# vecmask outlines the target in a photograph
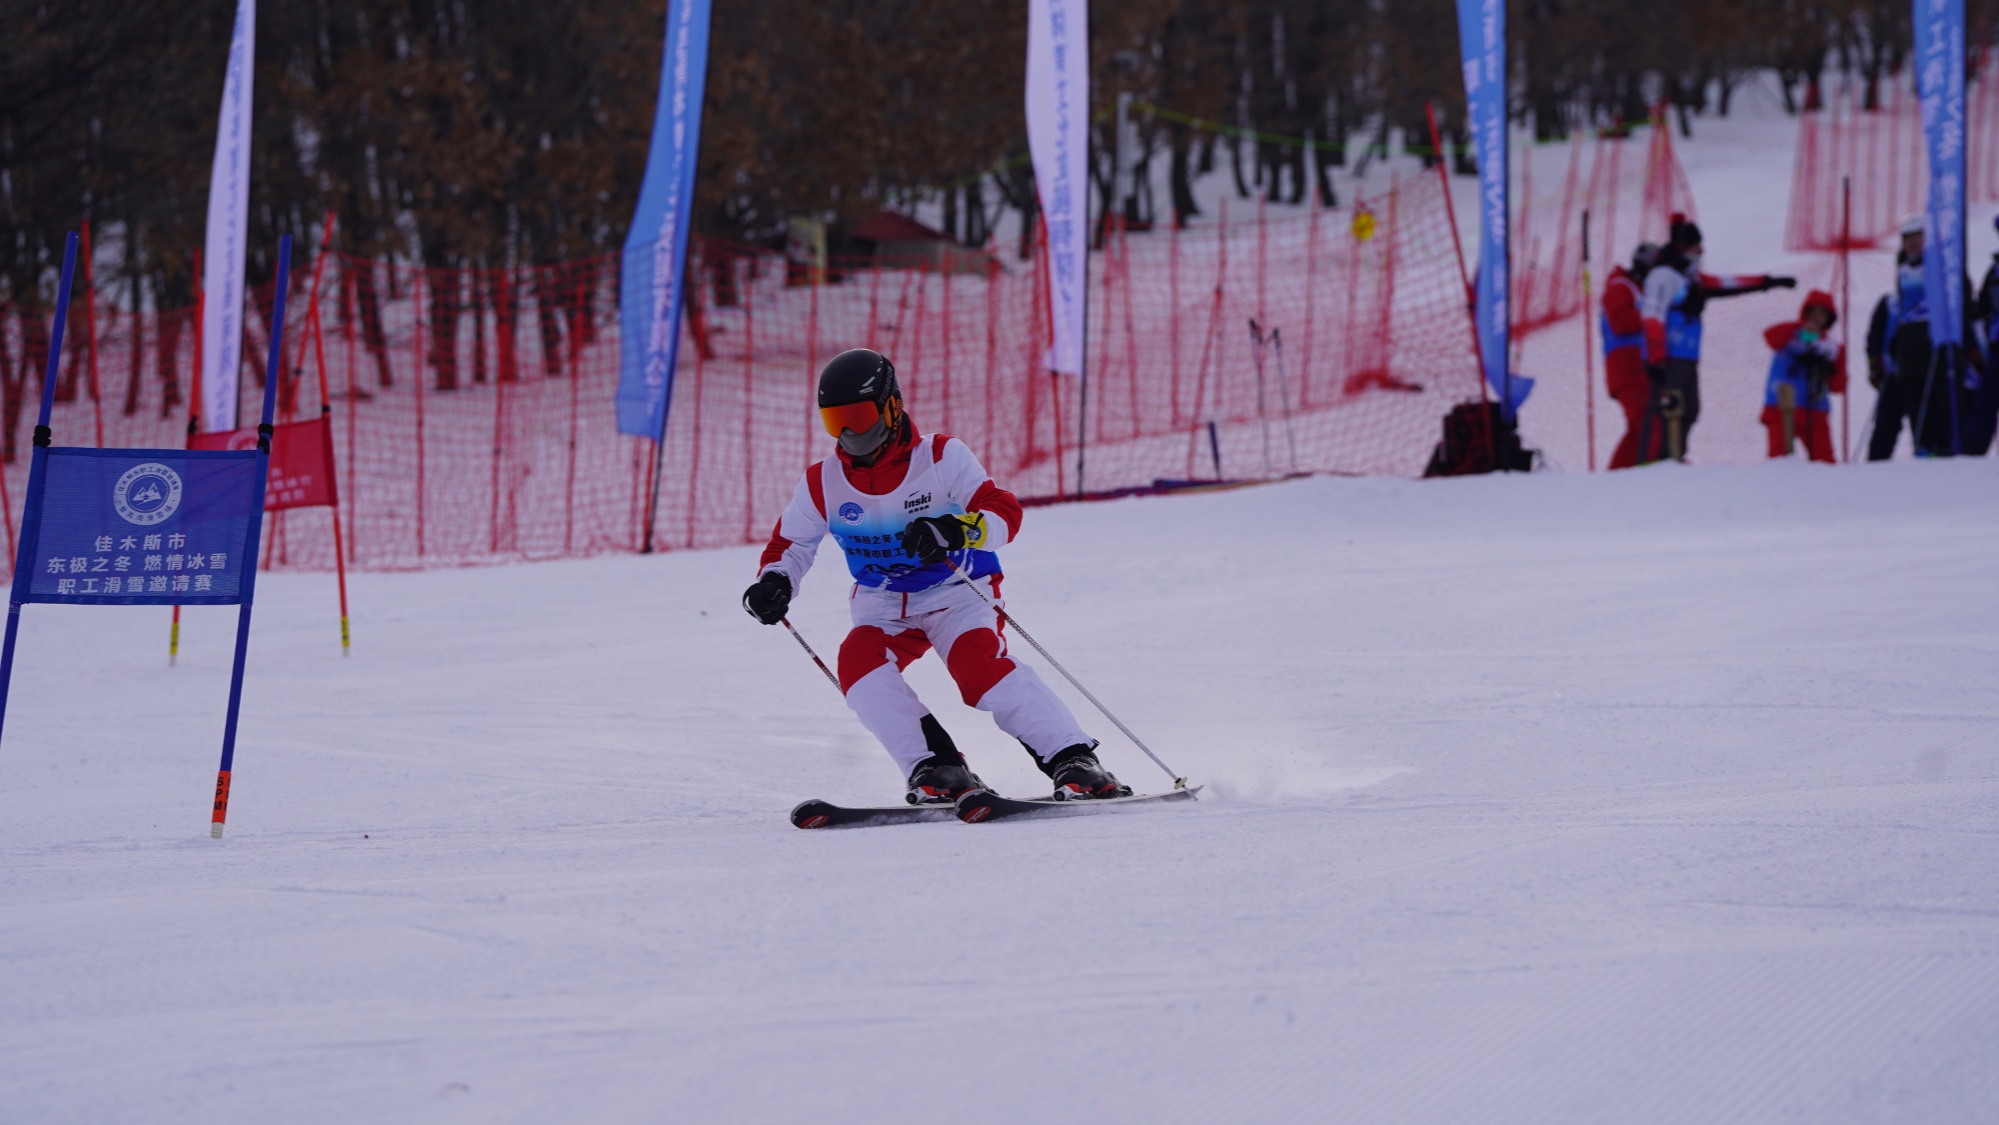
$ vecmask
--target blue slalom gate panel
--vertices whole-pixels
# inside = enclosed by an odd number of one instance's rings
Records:
[[[246,568],[254,565],[262,504],[261,455],[256,451],[107,450],[58,447],[47,449],[41,496],[29,500],[28,511],[40,525],[24,527],[23,556],[28,565],[17,574],[17,603],[234,605],[244,600]]]

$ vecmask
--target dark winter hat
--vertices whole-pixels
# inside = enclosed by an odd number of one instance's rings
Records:
[[[1672,249],[1682,251],[1701,244],[1703,240],[1700,228],[1683,214],[1675,213],[1671,218],[1669,244]]]
[[[1648,271],[1656,265],[1662,249],[1656,243],[1648,242],[1642,242],[1635,249],[1632,261],[1632,272],[1642,273]]]

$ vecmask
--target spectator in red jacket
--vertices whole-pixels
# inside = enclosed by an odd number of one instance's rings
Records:
[[[1776,459],[1790,455],[1793,440],[1801,442],[1811,460],[1829,463],[1836,461],[1829,428],[1830,394],[1846,391],[1845,352],[1827,336],[1838,315],[1831,294],[1814,290],[1806,296],[1798,320],[1772,325],[1764,335],[1774,354],[1766,387],[1766,400],[1761,418],[1769,434],[1769,456]]]
[[[1641,305],[1645,275],[1656,261],[1659,249],[1654,243],[1643,243],[1637,248],[1630,268],[1614,267],[1602,296],[1601,323],[1608,393],[1623,408],[1628,425],[1609,462],[1610,469],[1626,468],[1663,458],[1663,428],[1645,425],[1652,395],[1644,357],[1644,328]],[[1645,447],[1641,456],[1641,439]]]

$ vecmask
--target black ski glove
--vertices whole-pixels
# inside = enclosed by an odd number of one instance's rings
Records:
[[[1765,282],[1765,289],[1783,288],[1788,289],[1796,288],[1797,282],[1795,277],[1778,275],[1768,277]]]
[[[961,518],[954,516],[917,518],[905,528],[901,536],[901,547],[927,565],[945,560],[949,552],[964,550],[966,543],[966,526]]]
[[[766,573],[745,591],[742,601],[745,610],[765,625],[775,625],[785,618],[792,595],[792,586],[786,575],[776,570]]]

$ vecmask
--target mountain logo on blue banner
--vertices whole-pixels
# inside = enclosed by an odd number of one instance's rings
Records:
[[[120,477],[113,489],[113,505],[118,515],[134,525],[150,526],[168,519],[179,508],[183,493],[183,479],[172,469],[155,461],[134,465]]]
[[[841,505],[838,512],[842,519],[851,524],[858,524],[863,516],[863,509],[857,504],[850,501]]]

